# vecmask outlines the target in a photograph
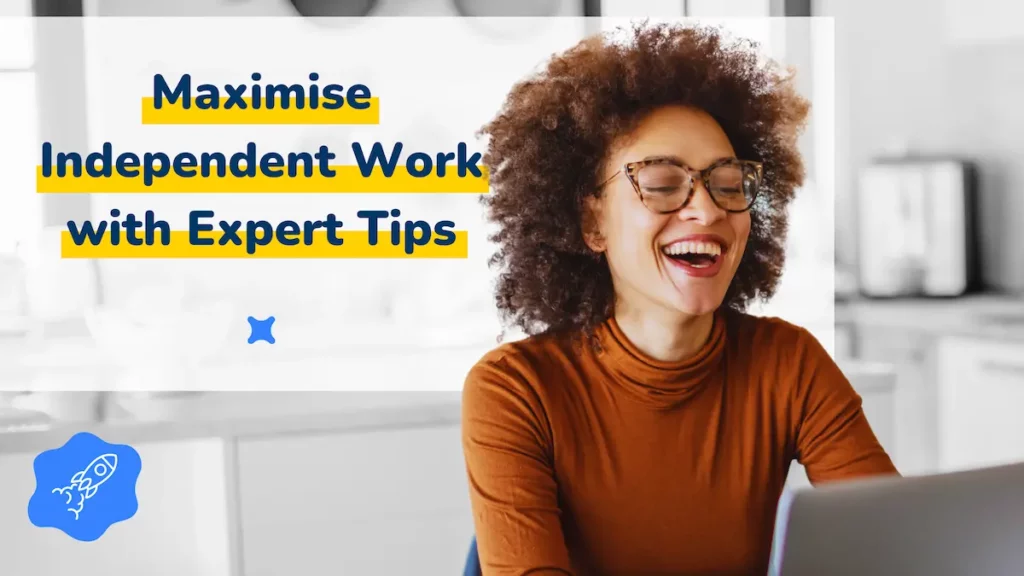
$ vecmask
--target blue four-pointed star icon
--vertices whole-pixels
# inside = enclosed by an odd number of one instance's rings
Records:
[[[276,341],[272,332],[273,325],[275,321],[275,317],[271,316],[263,320],[260,320],[249,315],[248,320],[250,327],[250,335],[248,339],[248,344],[253,344],[257,342],[263,341],[273,345]]]

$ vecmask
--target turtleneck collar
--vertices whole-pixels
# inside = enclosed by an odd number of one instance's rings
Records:
[[[663,361],[652,358],[641,351],[627,338],[613,316],[598,327],[596,334],[601,345],[598,360],[615,378],[615,383],[640,400],[660,408],[670,408],[684,402],[702,389],[710,377],[720,373],[719,367],[725,350],[726,331],[724,314],[719,310],[715,315],[712,329],[709,338],[696,354],[682,361]]]

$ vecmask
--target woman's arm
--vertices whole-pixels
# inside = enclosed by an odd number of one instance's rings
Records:
[[[540,401],[531,385],[512,371],[501,357],[490,361],[488,356],[469,372],[463,391],[462,434],[479,555],[484,576],[555,575],[570,574],[569,560],[562,530],[556,482],[552,464],[550,427]]]
[[[813,484],[866,476],[899,474],[888,455],[878,441],[862,409],[862,400],[835,362],[813,335],[803,329],[795,347],[798,371],[797,384],[792,398],[795,403],[791,425],[797,459],[805,468],[809,479]]]

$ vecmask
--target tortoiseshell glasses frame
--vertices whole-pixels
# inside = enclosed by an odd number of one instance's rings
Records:
[[[664,214],[676,212],[688,204],[696,189],[695,182],[700,181],[708,192],[713,202],[721,209],[731,213],[740,213],[750,210],[757,198],[763,178],[763,166],[761,162],[729,158],[723,158],[700,170],[691,168],[676,157],[662,156],[627,163],[617,172],[601,184],[601,188],[620,174],[625,174],[644,206],[655,213]],[[640,173],[644,168],[657,165],[666,165],[675,167],[685,172],[688,185],[665,194],[645,192],[640,179]],[[739,168],[742,179],[740,183],[741,190],[727,189],[712,181],[713,174],[721,168],[728,166]],[[742,202],[737,203],[736,192],[742,193]]]

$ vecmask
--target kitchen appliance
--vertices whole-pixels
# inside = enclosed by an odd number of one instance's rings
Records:
[[[499,44],[504,40],[538,36],[542,32],[540,24],[546,17],[573,17],[598,16],[600,12],[599,0],[520,0],[513,2],[502,0],[275,0],[285,2],[291,6],[293,14],[314,19],[317,26],[344,26],[355,25],[354,20],[360,17],[463,17],[466,27],[474,30],[493,44]]]
[[[977,171],[974,163],[953,158],[895,157],[873,160],[861,174],[857,199],[860,291],[867,297],[956,297],[977,290],[980,277],[976,221],[977,197]]]
[[[595,10],[595,8],[585,6],[585,0],[521,0],[513,3],[502,0],[398,0],[288,0],[299,15],[310,17],[414,16],[449,16],[494,17],[507,16],[528,17],[597,15],[585,13],[585,10]]]

